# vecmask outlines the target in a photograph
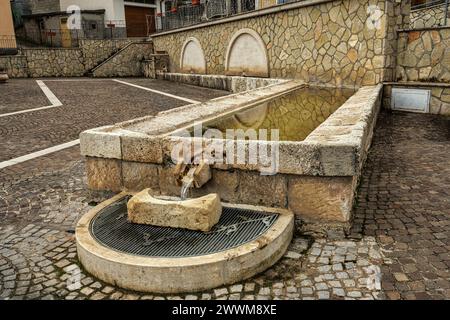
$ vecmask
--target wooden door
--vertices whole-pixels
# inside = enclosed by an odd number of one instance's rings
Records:
[[[154,19],[149,19],[148,16],[154,17],[155,13],[154,9],[150,8],[131,6],[125,6],[125,15],[127,30],[127,37],[145,37],[150,34],[155,32],[155,28]],[[152,25],[148,25],[149,22]]]
[[[72,46],[71,30],[68,28],[67,23],[68,18],[62,18],[60,22],[60,30],[61,34],[60,35],[61,39],[61,43],[62,47],[67,48],[73,47]]]

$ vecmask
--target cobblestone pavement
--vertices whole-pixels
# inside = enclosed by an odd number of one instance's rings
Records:
[[[450,298],[448,289],[449,237],[449,151],[448,123],[436,116],[400,113],[390,114],[382,112],[365,171],[355,212],[355,226],[348,238],[315,239],[297,234],[284,258],[264,273],[242,283],[200,293],[169,296],[131,292],[114,288],[91,277],[82,270],[77,259],[73,231],[77,219],[91,207],[112,195],[91,193],[85,188],[84,163],[75,147],[9,168],[0,171],[0,299],[231,299],[373,299],[396,298]]]
[[[21,79],[14,79],[16,80],[11,80],[1,85],[0,90],[0,114],[9,113],[34,108],[46,106],[50,104],[46,97],[38,85],[35,80]]]
[[[222,96],[224,91],[204,88],[197,86],[179,83],[172,83],[168,87],[165,81],[149,79],[141,79],[131,78],[129,79],[125,79],[126,82],[153,89],[166,92],[170,94],[176,95],[180,95],[181,91],[183,97],[199,101],[205,101]],[[201,89],[206,89],[204,91]]]
[[[0,161],[6,160],[77,139],[80,132],[91,128],[119,122],[156,113],[160,111],[185,105],[186,102],[122,84],[106,79],[102,81],[85,79],[84,81],[46,81],[45,83],[62,103],[62,107],[43,110],[8,117],[0,118]],[[48,100],[43,103],[38,98],[44,94],[35,90],[35,80],[10,80],[6,87],[0,86],[0,97],[6,96],[7,109],[14,101],[14,97],[22,102],[24,94],[22,86],[33,88],[29,93],[29,97],[34,97],[39,102],[33,107],[40,107],[49,105]],[[202,88],[194,88],[188,85],[176,84],[153,80],[159,91],[172,91],[171,86],[176,86],[176,94],[182,97],[198,94],[198,100],[202,100],[228,94],[228,92]],[[11,85],[14,89],[9,91]],[[21,90],[15,90],[17,86]],[[27,98],[29,104],[31,98]]]
[[[431,115],[401,114],[390,115],[383,113],[380,119],[373,146],[363,177],[358,198],[358,204],[355,214],[355,234],[362,232],[362,236],[375,236],[388,260],[382,267],[384,291],[388,299],[450,299],[450,123],[450,119]]]

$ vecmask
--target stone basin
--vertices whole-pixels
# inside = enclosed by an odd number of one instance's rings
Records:
[[[107,283],[129,290],[145,292],[170,294],[202,291],[242,281],[264,271],[278,261],[285,253],[293,236],[294,218],[292,212],[283,209],[229,204],[223,204],[223,213],[219,222],[212,231],[207,233],[196,231],[133,224],[128,222],[126,216],[127,209],[126,203],[132,194],[122,193],[100,204],[91,210],[79,220],[75,233],[79,260],[87,272]]]
[[[343,95],[339,99],[325,92],[336,90],[292,80],[268,85],[206,102],[169,110],[156,115],[83,132],[80,136],[81,152],[87,159],[87,177],[89,188],[96,190],[127,191],[136,192],[148,187],[164,196],[177,196],[181,192],[175,175],[178,165],[174,159],[179,150],[192,150],[199,146],[221,145],[226,152],[213,152],[223,156],[224,161],[208,162],[211,169],[211,179],[200,188],[192,190],[192,196],[198,197],[212,193],[218,193],[222,202],[281,208],[290,210],[303,221],[303,230],[321,231],[329,227],[349,227],[356,190],[370,145],[382,98],[382,85],[361,87],[350,97]],[[245,132],[249,128],[280,129],[280,141],[269,139],[229,139],[223,134],[226,129],[237,129]],[[249,156],[250,150],[263,150],[262,155],[267,154],[270,161],[255,161]],[[206,135],[210,128],[222,135],[213,139]],[[237,161],[238,147],[246,155]],[[312,89],[319,94],[305,94]],[[335,99],[337,103],[329,106]]]
[[[152,197],[150,189],[146,189],[131,198],[127,205],[128,213],[128,220],[133,223],[150,225],[164,227],[178,228],[208,232],[219,220],[222,212],[222,208],[218,194],[210,194],[199,198],[175,201]]]

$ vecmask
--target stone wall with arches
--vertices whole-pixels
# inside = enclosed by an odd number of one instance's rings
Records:
[[[200,42],[197,38],[193,37],[188,37],[183,45],[182,50],[180,56],[180,70],[183,72],[201,74],[206,74],[206,61],[204,53],[202,46]]]
[[[296,78],[311,82],[326,83],[339,86],[348,85],[352,86],[370,85],[392,80],[395,68],[397,47],[396,30],[409,25],[409,16],[410,0],[321,0],[307,0],[266,9],[251,13],[157,34],[152,37],[157,51],[165,51],[169,54],[171,62],[170,72],[183,72],[180,61],[184,44],[190,37],[196,38],[203,49],[206,62],[206,74],[232,74],[281,78]],[[262,68],[265,54],[267,58],[267,69]]]
[[[244,28],[237,31],[232,37],[228,45],[225,56],[225,63],[224,67],[226,75],[237,75],[269,77],[269,65],[266,46],[260,35],[252,29]]]

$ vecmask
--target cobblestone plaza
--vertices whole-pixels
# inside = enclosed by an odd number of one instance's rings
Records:
[[[323,299],[450,299],[450,202],[450,168],[449,121],[442,116],[382,111],[378,120],[372,148],[365,165],[354,211],[353,227],[350,233],[330,232],[324,237],[309,236],[297,231],[285,256],[275,265],[262,274],[241,283],[194,294],[156,295],[125,291],[97,280],[84,271],[77,258],[74,231],[77,220],[92,207],[113,194],[89,191],[86,186],[85,165],[77,145],[12,165],[0,169],[0,299],[124,299],[185,300]],[[58,107],[0,117],[1,158],[3,162],[77,139],[81,131],[181,106],[187,102],[157,93],[107,80],[78,79],[74,81],[56,81],[43,81],[63,105]],[[34,80],[12,80],[0,88],[1,114],[18,112],[45,105],[47,100]],[[128,83],[198,101],[202,101],[229,94],[222,91],[145,79],[123,79]]]
[[[248,307],[251,313],[262,317],[272,307],[289,304],[275,300],[292,300],[299,317],[302,300],[450,300],[450,0],[132,0],[76,1],[0,0],[0,301],[35,300],[166,300],[150,312],[154,318],[158,307],[177,305],[170,316],[207,316],[207,308],[186,305]],[[349,313],[322,308],[336,315]],[[135,33],[137,24],[147,30]]]

